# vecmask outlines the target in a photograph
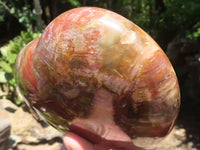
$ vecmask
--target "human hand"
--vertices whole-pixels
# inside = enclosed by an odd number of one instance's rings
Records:
[[[144,150],[135,146],[130,142],[123,142],[125,143],[115,141],[109,142],[107,141],[103,141],[99,143],[93,143],[82,137],[74,133],[70,132],[63,137],[63,142],[64,144],[61,150]]]
[[[103,89],[99,89],[95,96],[93,100],[93,108],[90,115],[86,118],[78,118],[73,120],[71,125],[70,128],[70,132],[66,134],[63,138],[64,146],[62,150],[75,150],[145,150],[135,146],[132,142],[131,138],[117,125],[114,123],[113,118],[112,111],[113,113],[112,103],[113,95],[109,92]]]

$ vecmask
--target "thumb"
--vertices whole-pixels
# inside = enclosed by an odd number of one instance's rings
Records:
[[[84,139],[81,137],[71,132],[70,132],[64,136],[63,139],[64,145],[67,149],[68,150],[94,150],[94,148],[92,144],[88,141],[85,139]]]

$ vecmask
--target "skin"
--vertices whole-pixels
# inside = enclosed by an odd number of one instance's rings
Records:
[[[83,138],[78,135],[71,132],[70,132],[63,137],[63,141],[64,145],[61,150],[111,150],[106,145],[100,144],[94,144]],[[112,150],[141,150],[143,149],[135,148],[131,148],[122,147],[119,149],[120,148],[115,148],[113,149],[112,147]]]
[[[85,119],[74,119],[70,128],[71,132],[67,133],[63,138],[64,144],[68,149],[69,150],[110,150],[108,149],[117,150],[144,150],[140,148],[139,148],[134,145],[133,144],[130,138],[117,126],[113,120],[112,111],[113,113],[112,103],[114,95],[110,92],[102,88],[102,89],[97,90],[93,100],[93,109],[92,109],[89,117]]]

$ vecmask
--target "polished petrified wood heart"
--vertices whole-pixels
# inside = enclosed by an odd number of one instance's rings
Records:
[[[174,71],[170,62],[165,54],[152,38],[136,25],[125,18],[113,12],[104,9],[91,7],[83,7],[70,10],[62,14],[50,23],[39,39],[28,44],[20,53],[16,61],[16,79],[19,89],[19,93],[25,100],[28,105],[42,116],[54,127],[64,132],[73,131],[95,143],[106,141],[112,141],[125,142],[129,141],[138,147],[145,148],[154,148],[157,143],[170,132],[177,116],[180,104],[180,95],[178,82]]]

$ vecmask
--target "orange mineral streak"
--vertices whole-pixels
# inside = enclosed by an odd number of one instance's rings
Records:
[[[141,68],[135,79],[136,84],[135,87],[133,94],[134,99],[139,100],[145,100],[149,101],[154,100],[161,98],[163,98],[159,96],[162,95],[163,90],[160,90],[164,85],[168,83],[172,80],[175,82],[177,82],[176,80],[174,71],[170,63],[167,58],[163,52],[159,50],[160,51],[155,51],[151,57],[147,59],[146,58],[142,64],[141,62]],[[169,90],[173,90],[175,88],[175,84],[173,87],[169,87],[172,88]],[[137,95],[140,93],[142,93],[142,95]],[[163,93],[166,94],[168,93]]]
[[[27,90],[34,91],[32,90],[37,91],[37,83],[34,72],[33,67],[33,58],[34,54],[38,41],[38,39],[36,40],[31,43],[30,43],[29,47],[27,47],[23,60],[24,60],[22,70],[22,82],[24,82],[27,88],[28,87],[30,88]]]

